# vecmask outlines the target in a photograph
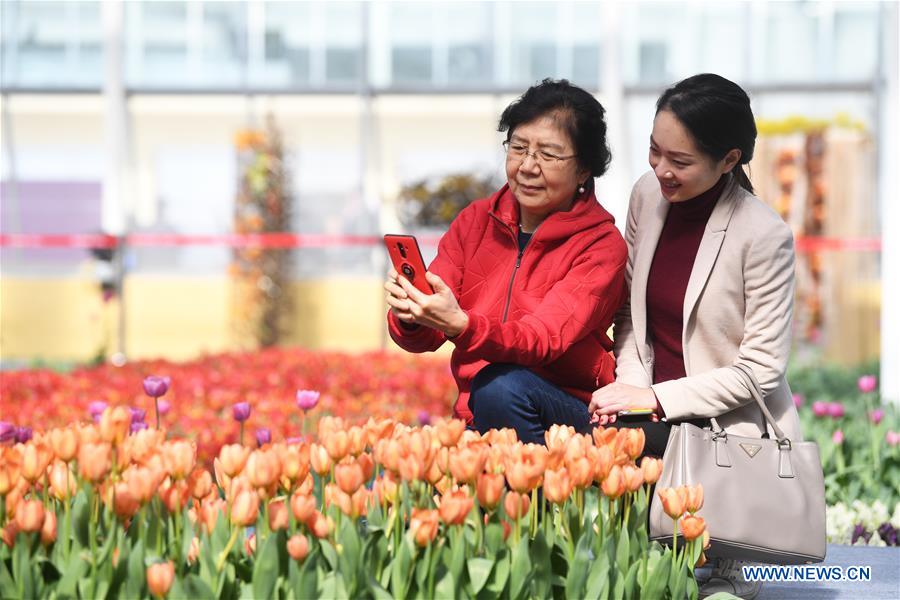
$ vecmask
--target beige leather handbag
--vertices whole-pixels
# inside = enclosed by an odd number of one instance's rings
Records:
[[[688,423],[672,426],[663,461],[663,471],[656,488],[703,484],[704,504],[698,514],[705,519],[712,541],[706,556],[738,559],[772,564],[800,564],[824,561],[826,551],[825,502],[823,473],[817,443],[789,440],[778,426],[764,402],[758,382],[749,367],[737,365],[735,369],[741,374],[777,439],[742,437],[728,434],[711,418],[712,429],[700,428]],[[654,495],[650,512],[650,537],[664,543],[673,541],[673,520],[664,512],[658,496]]]

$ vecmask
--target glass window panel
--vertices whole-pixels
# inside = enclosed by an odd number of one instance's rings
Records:
[[[254,73],[254,82],[266,86],[294,86],[308,84],[310,76],[311,34],[310,30],[311,4],[304,2],[276,2],[271,1],[264,4],[265,16],[264,23],[264,63],[260,73]]]
[[[488,50],[483,44],[456,44],[448,47],[448,81],[452,84],[471,84],[489,80],[490,68],[488,57]]]
[[[558,17],[557,6],[552,3],[543,2],[511,4],[512,68],[512,79],[517,83],[530,84],[547,77],[557,77],[556,36]]]
[[[572,79],[575,84],[587,88],[598,88],[600,81],[600,51],[598,46],[593,44],[580,44],[574,46],[572,50],[573,54],[572,69]]]
[[[137,18],[130,23],[131,27],[127,35],[135,37],[139,44],[139,67],[134,79],[135,85],[160,86],[177,86],[190,81],[187,70],[188,52],[187,40],[188,36],[187,9],[186,2],[146,0],[135,4]]]
[[[599,86],[600,78],[600,48],[603,26],[600,2],[575,2],[572,6],[572,70],[571,75],[573,82],[581,86],[595,89]]]
[[[330,82],[354,82],[359,80],[361,73],[361,53],[359,48],[348,48],[330,47],[326,49],[326,79]]]
[[[833,71],[830,75],[839,80],[857,80],[871,78],[875,75],[877,60],[878,29],[879,23],[877,6],[869,8],[863,6],[861,10],[855,7],[845,10],[840,10],[835,14],[834,27],[834,52]]]
[[[462,2],[445,5],[446,12],[442,15],[447,41],[447,66],[448,84],[459,86],[481,84],[490,81],[492,72],[491,49],[493,34],[490,28],[493,8],[491,4],[482,2]]]
[[[392,64],[393,82],[398,83],[430,83],[432,75],[432,50],[429,46],[407,47],[396,47],[392,49]]]
[[[816,76],[817,35],[816,37],[817,22],[812,7],[797,3],[773,3],[767,5],[769,13],[767,20],[767,38],[765,42],[765,64],[763,70],[757,75],[763,80],[782,82],[798,82],[814,80]]]
[[[640,81],[644,83],[664,83],[669,79],[667,65],[667,48],[665,42],[653,41],[645,41],[640,44],[639,51],[639,73]]]
[[[393,83],[407,84],[411,83],[428,84],[432,82],[433,38],[432,31],[434,7],[432,3],[419,3],[399,2],[390,5],[391,67]]]
[[[362,75],[363,12],[362,5],[357,2],[337,2],[324,5],[325,27],[325,78],[328,83],[350,83],[359,81]]]

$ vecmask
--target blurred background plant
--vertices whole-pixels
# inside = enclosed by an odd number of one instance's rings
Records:
[[[484,198],[495,192],[502,183],[494,174],[478,174],[465,172],[419,179],[402,187],[398,196],[397,205],[398,216],[403,224],[407,226],[432,227],[446,228],[461,210],[477,199]]]

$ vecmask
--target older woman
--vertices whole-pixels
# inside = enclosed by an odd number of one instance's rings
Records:
[[[649,144],[649,162],[652,169],[633,186],[625,234],[629,252],[630,300],[615,321],[616,382],[596,391],[589,409],[598,424],[615,423],[621,410],[649,410],[655,414],[642,422],[616,423],[645,430],[647,454],[663,456],[672,422],[691,421],[703,426],[713,416],[727,432],[747,436],[768,435],[767,427],[747,385],[732,365],[749,366],[765,395],[765,402],[781,429],[793,440],[802,439],[798,417],[785,376],[790,344],[794,281],[794,247],[790,227],[755,195],[743,167],[752,159],[757,131],[748,96],[737,84],[714,74],[700,74],[677,83],[660,96]],[[701,590],[701,597],[722,591],[745,598],[755,597],[761,584],[743,580],[738,561],[718,561],[711,580]]]
[[[411,352],[433,351],[448,341],[455,346],[450,365],[460,392],[453,412],[481,432],[492,428],[513,427],[524,442],[543,443],[544,431],[554,423],[570,425],[585,433],[590,429],[587,405],[592,390],[614,380],[612,344],[606,333],[626,294],[624,275],[627,250],[610,214],[596,201],[593,178],[603,175],[610,161],[603,107],[587,92],[565,81],[544,80],[511,104],[500,117],[499,130],[506,132],[506,184],[491,197],[475,201],[458,215],[443,238],[426,277],[436,293],[426,296],[391,269],[386,283],[389,333],[398,345]]]

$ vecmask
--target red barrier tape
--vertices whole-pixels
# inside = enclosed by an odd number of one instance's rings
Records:
[[[370,235],[292,234],[288,233],[187,235],[177,234],[137,233],[124,236],[124,244],[129,247],[216,246],[225,246],[235,248],[315,248],[368,247],[381,244],[380,236]],[[101,234],[1,234],[0,247],[36,248],[117,248],[119,237]],[[882,242],[880,238],[850,238],[800,237],[795,240],[796,250],[801,253],[829,251],[882,252]],[[440,236],[418,237],[420,244],[426,246],[437,246]]]

